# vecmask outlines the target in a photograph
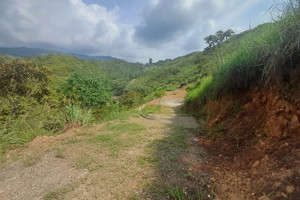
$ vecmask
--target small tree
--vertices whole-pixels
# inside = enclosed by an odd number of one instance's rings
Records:
[[[149,58],[149,65],[152,65],[152,58]]]

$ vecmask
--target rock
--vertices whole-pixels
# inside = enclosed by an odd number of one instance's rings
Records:
[[[286,199],[289,197],[284,193],[281,193],[281,196]]]
[[[258,161],[254,162],[255,163],[251,166],[254,168],[257,167],[260,163],[260,161],[256,160]]]
[[[275,182],[274,186],[277,188],[281,185],[281,182]]]
[[[294,189],[294,186],[290,185],[286,186],[286,192],[289,194],[293,193]]]

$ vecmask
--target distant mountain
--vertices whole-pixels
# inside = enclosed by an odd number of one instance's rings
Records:
[[[88,60],[112,60],[116,59],[116,58],[109,56],[91,56],[82,54],[78,54],[63,52],[56,51],[54,50],[38,48],[18,47],[0,47],[0,54],[9,55],[19,57],[30,56],[34,57],[40,55],[54,54],[59,55],[69,55],[80,58]]]
[[[117,59],[117,58],[110,56],[90,56],[82,54],[71,54],[67,53],[66,55],[72,55],[72,56],[88,60],[113,60]]]

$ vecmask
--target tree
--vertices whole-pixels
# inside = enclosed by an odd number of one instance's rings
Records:
[[[219,45],[224,41],[225,37],[225,32],[222,31],[222,30],[218,30],[220,31],[217,31],[215,35],[216,35],[217,39],[217,44]]]
[[[149,58],[149,65],[152,65],[152,58]]]
[[[214,35],[210,35],[204,38],[205,42],[208,44],[208,48],[211,48],[217,45],[219,46],[221,43],[228,39],[233,35],[234,35],[234,31],[232,29],[228,29],[228,30],[224,32],[225,31],[220,30],[215,33]]]
[[[232,29],[228,29],[228,30],[224,32],[225,41],[226,40],[230,38],[230,37],[234,35],[234,31]]]
[[[208,36],[204,39],[205,41],[209,46],[209,48],[211,48],[215,46],[218,40],[217,41],[217,36],[215,35],[210,35]]]

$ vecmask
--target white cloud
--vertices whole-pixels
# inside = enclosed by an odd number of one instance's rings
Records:
[[[95,4],[86,4],[81,0],[1,0],[0,5],[0,46],[20,46],[22,45],[31,47],[52,48],[77,53],[84,53],[94,55],[109,55],[122,58],[131,61],[147,62],[148,58],[151,57],[155,60],[172,58],[197,50],[201,50],[204,46],[203,38],[209,34],[215,33],[219,29],[225,29],[232,28],[237,31],[245,30],[247,28],[250,15],[259,15],[268,8],[262,8],[258,9],[260,4],[273,1],[271,0],[148,0],[148,5],[145,7],[142,15],[136,15],[141,17],[140,24],[136,25],[128,23],[127,24],[121,23],[126,16],[120,16],[122,5],[115,6],[111,9]],[[267,21],[266,16],[262,20]],[[120,2],[124,0],[115,0]]]

